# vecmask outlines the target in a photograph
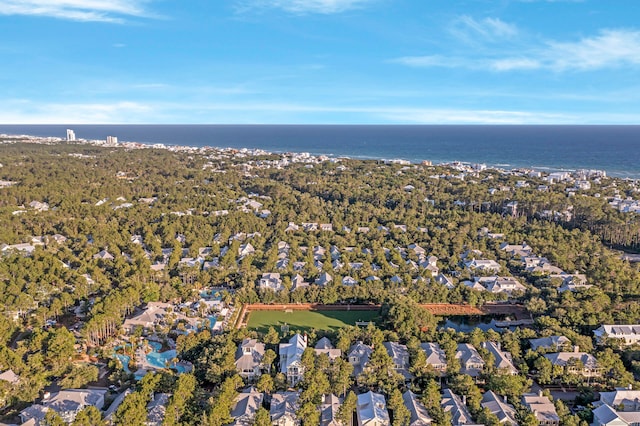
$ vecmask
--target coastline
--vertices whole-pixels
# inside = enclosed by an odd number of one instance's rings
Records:
[[[640,180],[640,169],[636,171],[622,170],[612,170],[608,168],[595,168],[568,166],[538,165],[528,163],[524,160],[505,162],[494,162],[461,160],[453,158],[425,158],[406,155],[393,157],[374,155],[332,152],[315,148],[294,150],[288,149],[265,149],[249,143],[245,146],[229,146],[203,145],[203,141],[196,144],[165,143],[161,142],[120,140],[116,145],[108,145],[103,139],[91,139],[79,138],[73,141],[68,141],[62,137],[27,134],[11,134],[1,133],[0,138],[8,141],[0,143],[20,142],[52,144],[61,143],[73,143],[107,147],[116,147],[128,149],[143,149],[147,148],[166,149],[173,151],[205,152],[212,151],[228,152],[233,150],[258,155],[284,155],[289,153],[304,154],[331,159],[348,159],[374,161],[393,162],[400,164],[427,164],[437,166],[462,167],[480,170],[486,168],[504,172],[520,171],[524,170],[544,173],[567,172],[571,173],[579,170],[604,171],[607,176],[631,180]],[[348,149],[352,150],[359,148],[355,146]],[[58,127],[66,127],[61,125],[54,125]],[[106,124],[99,127],[108,127]]]

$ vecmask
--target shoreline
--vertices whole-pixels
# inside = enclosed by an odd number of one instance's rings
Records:
[[[107,143],[103,140],[81,138],[71,141],[55,136],[41,136],[25,134],[4,134],[0,135],[0,145],[5,143],[68,144],[89,145],[110,148],[137,149],[165,149],[171,151],[214,151],[223,152],[236,151],[253,155],[285,155],[289,154],[306,155],[314,157],[324,157],[335,160],[344,159],[349,159],[365,161],[381,161],[387,163],[393,163],[405,165],[421,165],[448,167],[460,167],[473,169],[478,171],[486,169],[490,169],[502,172],[529,171],[541,173],[560,173],[564,172],[571,173],[579,171],[604,172],[606,176],[623,180],[640,181],[640,170],[636,173],[628,172],[614,171],[603,169],[525,165],[517,165],[506,163],[490,163],[454,160],[439,160],[395,158],[386,158],[368,155],[347,155],[310,150],[304,151],[278,150],[268,150],[256,147],[225,147],[209,145],[187,145],[160,143],[155,142],[119,141],[115,145]]]

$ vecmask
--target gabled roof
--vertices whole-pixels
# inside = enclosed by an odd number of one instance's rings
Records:
[[[447,360],[445,352],[441,348],[438,343],[429,342],[423,343],[421,345],[422,350],[425,352],[427,364],[434,365],[447,365]]]
[[[234,419],[233,426],[250,426],[259,408],[261,407],[263,399],[263,394],[255,390],[255,388],[251,387],[238,394],[235,399],[235,403],[230,415]]]
[[[455,394],[449,389],[445,389],[443,392],[443,396],[441,401],[441,405],[445,412],[451,412],[452,425],[470,425],[474,423],[470,413],[459,396]]]
[[[483,396],[481,404],[483,408],[487,408],[495,415],[496,415],[501,423],[507,422],[512,425],[517,426],[518,424],[516,420],[516,412],[513,406],[507,403],[504,398],[491,391],[487,391]]]
[[[386,402],[383,395],[370,391],[368,392],[357,396],[357,403],[356,410],[359,425],[373,425],[377,426],[384,425],[390,425],[389,415],[386,408]]]
[[[285,423],[287,418],[291,419],[295,421],[296,417],[296,412],[298,409],[298,404],[299,394],[296,392],[278,392],[273,394],[270,407],[271,421],[275,424]]]
[[[421,426],[430,425],[433,419],[430,416],[426,408],[418,399],[416,395],[409,390],[407,390],[403,395],[404,404],[407,408],[411,414],[409,426]]]
[[[556,349],[563,346],[572,344],[571,342],[567,337],[563,336],[551,336],[543,338],[531,339],[529,340],[531,347],[531,349],[535,351],[539,348],[545,348]]]
[[[286,374],[288,369],[293,363],[301,361],[302,355],[307,347],[307,344],[305,338],[299,334],[295,334],[289,341],[288,343],[282,343],[279,345],[279,349],[281,372]]]
[[[342,403],[340,399],[336,396],[332,394],[323,395],[323,401],[319,408],[321,413],[320,420],[320,426],[335,426],[342,425],[341,421],[337,419],[338,411]]]
[[[484,342],[484,347],[494,356],[495,362],[494,366],[498,369],[503,370],[510,374],[516,374],[519,372],[515,367],[512,362],[512,357],[510,353],[502,350],[500,346],[496,343],[491,341]]]

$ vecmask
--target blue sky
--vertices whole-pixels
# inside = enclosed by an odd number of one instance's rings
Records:
[[[640,124],[640,0],[0,0],[0,123],[194,123],[479,124]]]

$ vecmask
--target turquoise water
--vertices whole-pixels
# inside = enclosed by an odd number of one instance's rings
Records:
[[[156,352],[154,351],[147,354],[147,362],[151,365],[157,368],[167,368],[167,361],[171,361],[172,359],[176,358],[176,350],[169,350],[164,352]]]
[[[130,361],[130,357],[125,355],[117,354],[115,354],[115,357],[120,360],[121,363],[124,371],[127,373],[130,373],[129,367],[128,366]]]

